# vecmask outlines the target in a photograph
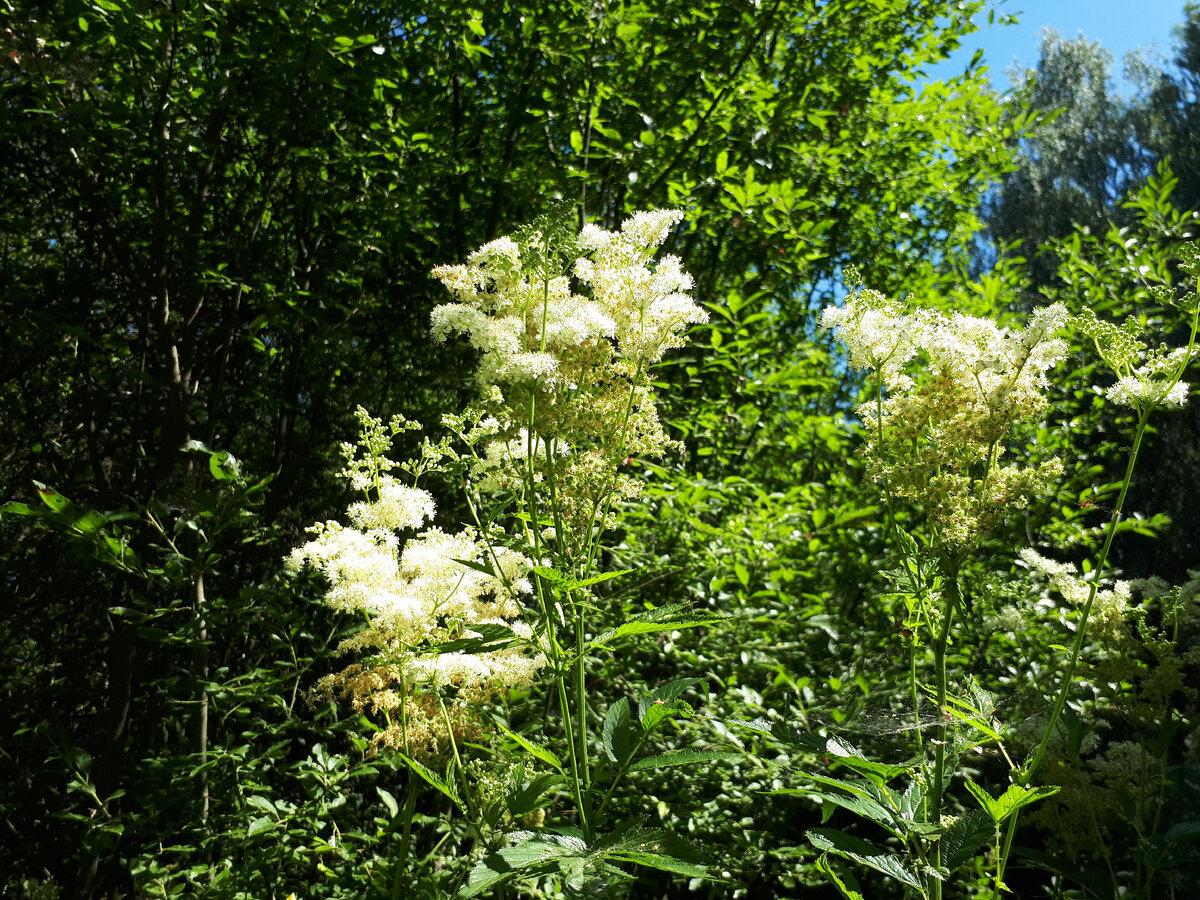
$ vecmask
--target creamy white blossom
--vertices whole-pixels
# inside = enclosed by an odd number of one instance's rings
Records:
[[[652,257],[682,215],[672,210],[635,213],[618,232],[607,232],[593,225],[584,226],[575,243],[583,253],[564,274],[548,276],[539,266],[524,264],[519,244],[507,238],[492,242],[471,255],[465,265],[437,267],[432,273],[454,294],[457,302],[438,305],[431,314],[432,335],[439,341],[454,333],[464,334],[481,355],[477,378],[481,384],[536,382],[558,383],[563,354],[593,342],[612,339],[621,357],[637,366],[657,361],[667,349],[680,345],[686,327],[708,318],[687,293],[693,285],[677,257],[666,256],[653,265]],[[571,277],[577,279],[582,291],[572,289]]]
[[[1177,380],[1189,358],[1188,348],[1160,349],[1148,351],[1144,362],[1135,369],[1132,374],[1122,376],[1106,392],[1106,398],[1112,402],[1135,407],[1151,405],[1172,406],[1183,406],[1187,401],[1190,384]]]
[[[522,463],[529,458],[530,437],[527,429],[521,428],[517,436],[509,441],[492,441],[485,448],[484,455],[471,466],[470,473],[476,488],[485,493],[511,489],[525,477]],[[547,451],[547,443],[536,436],[533,440],[533,456],[538,459],[545,459]],[[552,452],[558,456],[565,456],[571,451],[566,441],[555,441]],[[539,471],[535,476],[535,480],[540,480],[541,476]]]
[[[502,238],[471,254],[466,265],[437,267],[432,274],[454,293],[458,302],[438,305],[431,314],[431,330],[435,340],[443,341],[451,333],[463,333],[482,356],[476,378],[484,385],[554,379],[558,368],[558,352],[613,335],[614,323],[599,304],[572,291],[568,276],[534,279],[523,269],[519,246],[511,238]]]
[[[1002,459],[1004,441],[1014,427],[1043,413],[1046,407],[1047,370],[1065,356],[1067,344],[1053,335],[1068,317],[1062,305],[1052,305],[1034,315],[1025,329],[1002,328],[990,319],[904,307],[874,291],[858,287],[842,305],[824,310],[821,326],[835,329],[846,347],[851,367],[872,370],[879,380],[879,394],[857,410],[867,427],[868,473],[892,495],[923,505],[942,545],[960,550],[971,546],[1032,494],[1045,490],[1062,472],[1056,459],[1032,466]]]
[[[1018,557],[1031,571],[1045,580],[1070,605],[1079,607],[1085,605],[1093,587],[1092,578],[1080,575],[1077,568],[1073,565],[1058,562],[1042,556],[1031,548],[1025,548],[1018,552]],[[1093,614],[1099,621],[1120,619],[1127,607],[1131,596],[1131,583],[1121,580],[1115,580],[1110,588],[1097,588],[1093,602]]]
[[[421,646],[456,635],[469,635],[471,625],[506,625],[518,635],[532,636],[522,621],[521,598],[532,593],[529,575],[532,564],[525,556],[502,546],[491,546],[471,527],[452,535],[433,527],[410,540],[398,554],[395,536],[381,530],[361,531],[330,522],[313,528],[314,539],[291,555],[292,568],[308,563],[321,571],[330,584],[325,601],[334,608],[367,614],[369,627],[346,640],[339,649],[343,652],[370,649],[408,660],[414,676],[448,678],[455,672],[459,685],[491,683],[513,686],[510,675],[524,685],[544,662],[540,654],[529,656],[517,648],[470,656],[470,663],[441,663],[437,655],[420,655]]]
[[[678,257],[667,255],[651,269],[649,261],[672,227],[681,220],[682,214],[675,211],[649,211],[636,214],[624,223],[619,232],[608,233],[591,226],[580,237],[580,243],[592,252],[576,261],[574,271],[579,280],[590,287],[592,295],[615,325],[614,334],[619,350],[624,357],[638,364],[654,363],[670,348],[681,345],[683,333],[689,325],[707,321],[707,314],[686,294],[694,286],[691,277],[684,272]]]
[[[534,633],[523,621],[523,599],[531,595],[531,561],[524,555],[492,541],[470,527],[452,535],[433,526],[402,543],[397,533],[421,528],[435,513],[434,499],[427,491],[401,483],[386,472],[398,467],[410,472],[417,468],[414,460],[399,466],[383,455],[391,438],[405,426],[401,421],[387,427],[360,409],[361,441],[345,450],[348,466],[344,474],[369,497],[348,507],[349,527],[332,520],[309,528],[312,540],[291,553],[285,564],[294,572],[307,565],[319,571],[328,583],[324,601],[331,607],[365,616],[369,625],[341,643],[340,651],[364,650],[376,657],[370,666],[335,677],[362,703],[367,695],[378,708],[395,708],[385,697],[396,677],[413,689],[451,683],[480,698],[499,687],[525,686],[545,661],[541,654],[527,650]],[[482,626],[506,626],[522,642],[501,650],[444,658],[430,646],[474,634]],[[499,426],[494,420],[475,418],[470,425],[482,436],[495,434]],[[510,250],[501,243],[488,252],[500,259]],[[524,452],[515,443],[503,449],[510,457]],[[466,428],[466,418],[459,419],[458,427]]]
[[[356,527],[365,531],[374,529],[403,530],[420,528],[425,522],[433,517],[435,512],[435,503],[431,494],[421,489],[408,486],[389,476],[383,476],[379,480],[376,499],[355,503],[348,508],[347,515]]]
[[[1183,406],[1187,402],[1189,385],[1183,381],[1170,384],[1134,375],[1121,378],[1107,390],[1105,396],[1109,401],[1123,405],[1138,407],[1144,405]]]

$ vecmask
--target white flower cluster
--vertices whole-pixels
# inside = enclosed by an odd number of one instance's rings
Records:
[[[591,298],[572,290],[570,275],[549,273],[544,266],[527,265],[520,246],[508,236],[491,242],[470,255],[465,265],[441,266],[432,272],[455,296],[458,302],[439,305],[432,312],[432,335],[441,342],[452,332],[465,334],[481,355],[477,378],[482,385],[539,381],[552,384],[559,378],[562,353],[591,343],[614,338],[621,356],[637,364],[657,361],[665,350],[680,343],[680,334],[689,324],[706,321],[706,315],[685,292],[693,285],[675,257],[665,257],[652,269],[649,261],[681,214],[668,211],[638,212],[615,234],[587,225],[576,243],[589,254],[574,261],[573,273]]]
[[[426,491],[406,485],[389,476],[380,476],[375,500],[354,503],[348,508],[347,513],[352,523],[359,529],[369,532],[373,530],[398,531],[419,528],[435,514],[434,498]],[[367,489],[366,484],[359,489]]]
[[[925,330],[920,317],[905,318],[903,307],[876,291],[864,289],[852,295],[844,305],[826,307],[821,318],[821,327],[827,330],[838,329],[838,336],[849,352],[850,364],[853,368],[874,370],[885,383],[897,391],[912,385],[902,368],[919,350],[918,336]],[[896,327],[903,322],[906,327]]]
[[[1188,399],[1189,384],[1178,379],[1189,358],[1188,348],[1161,349],[1149,351],[1145,362],[1134,370],[1132,374],[1123,376],[1106,392],[1106,398],[1112,402],[1137,408],[1148,405],[1159,406],[1183,406]]]
[[[1080,574],[1075,566],[1051,560],[1042,556],[1030,547],[1018,552],[1019,560],[1035,574],[1047,582],[1069,605],[1081,607],[1085,604],[1092,589],[1092,582]],[[1098,588],[1093,603],[1093,615],[1101,625],[1118,621],[1122,618],[1131,598],[1131,583],[1117,579],[1110,588]]]
[[[647,211],[634,214],[617,233],[606,232],[594,226],[586,226],[580,235],[580,245],[592,253],[577,260],[574,269],[581,282],[590,286],[595,301],[614,322],[614,335],[623,357],[639,365],[658,361],[667,349],[680,345],[682,333],[688,325],[707,321],[707,314],[695,304],[687,293],[694,286],[691,277],[682,271],[680,259],[665,255],[652,270],[648,261],[674,225],[682,219],[682,213],[675,211]]]
[[[916,309],[908,311],[874,291],[864,289],[853,293],[842,307],[829,307],[822,313],[822,328],[837,328],[839,339],[848,347],[852,367],[874,370],[893,394],[909,391],[914,384],[904,371],[905,364],[923,350],[936,378],[951,380],[949,389],[988,404],[1011,403],[1015,394],[1025,399],[1039,398],[1047,384],[1045,372],[1067,355],[1067,343],[1053,336],[1069,319],[1066,308],[1058,303],[1036,310],[1023,330],[1000,329],[993,320],[956,313],[948,317],[934,310]]]
[[[858,288],[842,306],[825,309],[821,326],[837,329],[853,367],[874,370],[880,382],[880,398],[859,408],[859,414],[867,426],[868,472],[893,495],[924,506],[942,546],[957,551],[971,546],[1032,494],[1043,490],[1062,472],[1057,459],[1035,466],[1002,462],[1005,443],[1016,425],[1042,414],[1046,407],[1047,370],[1066,355],[1066,343],[1053,335],[1069,317],[1060,303],[1036,311],[1024,329],[1004,329],[987,319],[923,309],[907,310],[875,291]]]
[[[532,640],[532,630],[522,620],[521,598],[532,593],[529,575],[532,564],[524,555],[502,546],[493,546],[471,527],[452,535],[432,527],[401,545],[396,531],[420,529],[435,512],[431,494],[381,475],[375,498],[353,504],[348,511],[353,528],[331,521],[311,527],[312,540],[292,553],[286,563],[294,572],[309,564],[328,580],[325,602],[336,609],[366,614],[370,625],[343,642],[340,651],[365,650],[383,654],[390,664],[401,664],[410,685],[454,684],[462,690],[482,694],[499,687],[526,687],[546,660],[541,654],[529,655],[518,647],[475,654],[426,652],[431,645],[458,638],[479,637],[473,626],[504,625],[519,639]]]

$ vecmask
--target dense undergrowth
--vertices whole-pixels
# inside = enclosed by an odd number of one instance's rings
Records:
[[[963,36],[971,12],[945,2],[899,20],[892,5],[713,2],[590,13],[590,5],[360,9],[332,3],[257,11],[173,3],[151,12],[108,1],[35,13],[5,5],[13,42],[1,90],[14,122],[3,262],[11,352],[3,357],[5,612],[0,798],[4,897],[999,897],[1186,897],[1200,870],[1200,761],[1196,757],[1200,630],[1193,538],[1172,524],[1190,498],[1197,408],[1185,399],[1195,340],[1195,216],[1173,206],[1176,179],[1165,165],[1120,205],[1122,227],[1080,229],[1048,246],[1054,276],[1033,290],[1025,261],[1006,253],[977,278],[967,271],[979,195],[1032,119],[984,91],[979,71],[917,93],[908,76]],[[557,194],[581,200],[524,228]],[[688,21],[698,41],[681,47],[669,16]]]

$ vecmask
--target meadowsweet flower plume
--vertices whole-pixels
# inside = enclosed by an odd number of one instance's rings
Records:
[[[348,507],[349,526],[332,520],[310,527],[311,540],[291,554],[286,563],[293,572],[310,565],[326,580],[325,603],[333,608],[362,615],[368,624],[341,643],[339,653],[358,652],[369,660],[324,679],[317,687],[317,696],[344,696],[354,708],[384,714],[387,723],[372,740],[413,753],[437,753],[445,739],[447,720],[458,738],[478,733],[469,712],[497,692],[529,686],[546,659],[535,647],[532,630],[523,619],[522,600],[532,592],[528,576],[533,563],[521,554],[489,540],[472,527],[451,535],[433,526],[401,542],[401,534],[420,530],[434,515],[435,503],[428,491],[401,483],[387,473],[395,469],[420,470],[418,459],[398,465],[383,454],[388,443],[405,426],[396,422],[389,428],[360,410],[360,443],[343,447],[348,462],[344,474],[366,497]],[[513,636],[510,646],[472,654],[437,650],[446,642],[480,636],[479,626],[503,626]],[[444,713],[432,699],[445,687],[452,691],[448,710]]]
[[[338,648],[362,660],[318,684],[318,695],[345,697],[355,709],[383,716],[385,723],[373,741],[417,753],[437,754],[448,738],[475,737],[480,730],[473,712],[500,692],[531,685],[546,662],[546,626],[534,630],[532,571],[539,566],[586,567],[598,533],[615,524],[615,506],[641,488],[622,468],[629,457],[661,454],[670,444],[659,421],[646,370],[682,341],[684,329],[707,318],[687,293],[693,284],[676,257],[653,258],[682,217],[675,211],[638,212],[613,233],[589,225],[580,232],[549,220],[514,237],[496,239],[470,254],[464,264],[439,266],[432,273],[453,296],[431,314],[431,333],[438,342],[460,334],[478,354],[474,375],[481,392],[477,404],[442,421],[451,436],[438,445],[425,440],[419,457],[398,464],[389,457],[395,436],[420,427],[399,417],[386,424],[359,410],[360,440],[343,446],[345,478],[363,496],[347,509],[348,524],[330,520],[310,528],[311,540],[288,558],[293,571],[309,566],[325,577],[327,605],[362,616],[367,624]],[[515,536],[478,514],[473,525],[452,533],[429,525],[437,509],[432,495],[416,484],[424,472],[449,467],[465,485],[477,514],[482,497],[494,498],[494,509],[517,508]],[[553,524],[538,512],[543,492],[553,497]]]
[[[657,250],[682,219],[677,211],[648,211],[635,214],[613,233],[588,224],[579,233],[561,224],[542,224],[517,240],[506,238],[489,244],[469,256],[465,264],[440,266],[432,272],[455,297],[432,312],[432,333],[438,341],[460,333],[479,353],[475,379],[486,392],[480,406],[499,426],[492,442],[481,447],[471,476],[478,491],[521,490],[546,480],[562,486],[558,536],[576,551],[586,545],[592,529],[614,524],[604,498],[634,496],[639,485],[619,470],[621,461],[630,457],[659,455],[671,445],[660,423],[645,372],[670,349],[681,345],[686,328],[708,318],[687,293],[693,285],[677,257],[666,255],[655,261]]]
[[[877,400],[863,404],[858,411],[866,427],[868,472],[890,495],[924,507],[941,547],[954,554],[971,548],[1031,494],[1045,490],[1062,471],[1058,460],[1027,466],[1006,458],[1006,442],[1014,439],[1016,426],[1041,416],[1046,410],[1047,371],[1066,355],[1066,344],[1053,335],[1067,322],[1067,310],[1058,303],[1035,312],[1025,329],[1002,328],[988,319],[909,308],[857,285],[843,305],[826,309],[821,320],[824,328],[835,328],[848,351],[851,367],[873,371],[879,382]]]

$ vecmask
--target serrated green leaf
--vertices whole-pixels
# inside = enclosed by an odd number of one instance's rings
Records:
[[[602,734],[603,744],[606,754],[612,762],[620,764],[627,758],[631,750],[632,734],[629,703],[627,698],[623,697],[611,704],[606,714]]]
[[[810,829],[805,833],[809,840],[817,849],[845,857],[889,876],[912,888],[924,891],[924,884],[916,874],[904,867],[897,857],[862,839],[831,829]]]
[[[698,762],[739,757],[744,755],[736,751],[720,751],[678,750],[639,759],[630,764],[629,771],[640,771],[671,766],[684,765]]]
[[[676,717],[685,718],[691,718],[694,713],[693,707],[685,701],[677,699],[670,701],[657,701],[647,707],[639,719],[642,730],[648,733],[660,726],[665,720]]]
[[[603,633],[590,642],[590,647],[608,649],[610,643],[619,638],[632,635],[684,629],[709,625],[722,621],[724,617],[712,612],[689,610],[686,604],[671,604],[635,617],[615,629]]]
[[[777,793],[792,793],[805,794],[818,797],[823,801],[851,811],[866,819],[877,823],[899,838],[903,836],[896,814],[882,804],[868,789],[875,786],[866,783],[853,783],[818,775],[808,775],[809,779],[822,787],[806,787],[782,790]]]
[[[952,871],[972,860],[983,846],[994,837],[995,827],[987,814],[980,810],[971,810],[955,820],[945,831],[941,840],[944,866]]]
[[[556,755],[548,749],[535,744],[524,737],[512,731],[497,720],[496,725],[509,737],[515,741],[525,750],[538,759],[550,765],[561,773],[563,770],[562,763]]]
[[[476,634],[425,646],[419,649],[420,654],[435,654],[452,653],[477,654],[494,652],[523,644],[523,639],[517,637],[510,627],[497,624],[472,624],[469,629]]]
[[[529,832],[518,832],[508,835],[518,843],[487,856],[472,869],[467,881],[459,891],[458,896],[465,898],[474,897],[521,874],[529,876],[552,871],[560,867],[565,858],[581,858],[586,856],[587,847],[581,839],[571,836],[548,833],[535,835]]]
[[[707,866],[689,862],[665,855],[638,851],[617,851],[605,855],[607,859],[637,864],[685,876],[700,878],[709,878]]]
[[[617,570],[603,573],[580,580],[573,579],[550,567],[535,566],[530,570],[541,578],[561,589],[568,591],[591,586],[630,574],[636,570],[631,569]]]
[[[967,779],[966,786],[995,824],[1001,823],[1018,810],[1039,800],[1057,793],[1060,788],[1056,786],[1046,786],[1030,788],[1012,784],[1001,797],[994,799],[982,787]]]
[[[461,811],[466,812],[466,808],[452,785],[435,772],[420,762],[402,753],[396,755],[415,773],[433,787],[452,801]]]
[[[638,709],[639,719],[644,720],[648,712],[655,706],[669,705],[690,689],[703,688],[707,693],[707,685],[703,679],[695,677],[686,677],[673,680],[657,687],[651,691],[640,700]]]
[[[708,859],[706,855],[685,840],[663,829],[647,828],[635,821],[611,834],[597,839],[593,848],[594,853],[606,861],[629,862],[679,874],[714,880],[708,873]]]
[[[835,737],[831,737],[826,740],[825,751],[836,757],[836,762],[869,777],[874,781],[878,778],[877,784],[882,784],[910,770],[913,766],[909,764],[902,765],[881,763],[868,759],[855,747]]]

